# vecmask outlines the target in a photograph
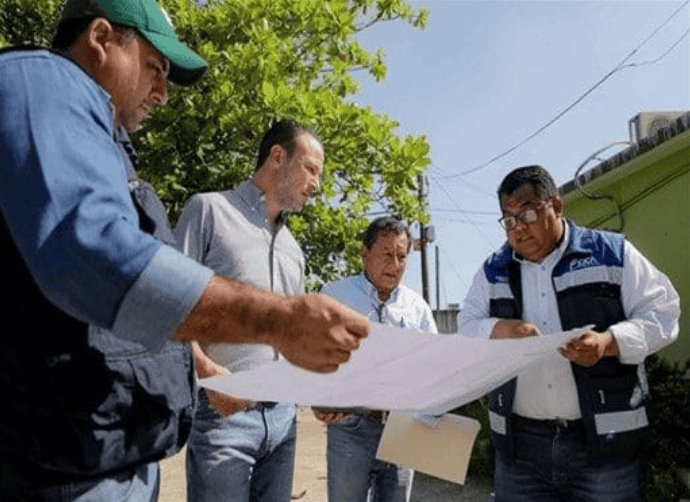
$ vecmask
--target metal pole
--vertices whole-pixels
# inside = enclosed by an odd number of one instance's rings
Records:
[[[424,235],[424,225],[420,222],[421,258],[422,289],[422,295],[425,301],[430,304],[429,291],[428,269],[427,262],[427,255],[426,251],[427,245]]]
[[[425,227],[422,221],[419,222],[420,236],[420,246],[421,268],[422,290],[422,295],[425,301],[429,304],[429,295],[428,272],[426,250],[426,243]],[[418,178],[419,184],[419,198],[423,205],[424,203],[425,193],[424,189],[425,183],[424,177],[421,173]]]
[[[436,302],[437,320],[440,313],[440,281],[439,277],[440,273],[439,256],[439,248],[437,244],[435,247],[435,269],[436,291]]]

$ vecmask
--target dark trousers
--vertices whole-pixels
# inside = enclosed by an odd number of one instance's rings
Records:
[[[580,421],[565,425],[547,421],[534,421],[517,418],[514,422],[514,459],[502,458],[500,453],[496,455],[494,482],[495,502],[552,502],[556,501],[619,502],[643,501],[642,478],[642,464],[638,458],[622,458],[595,465],[586,455],[585,431]]]

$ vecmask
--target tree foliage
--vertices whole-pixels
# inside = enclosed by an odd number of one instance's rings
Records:
[[[646,500],[650,502],[660,502],[686,500],[690,497],[690,483],[681,476],[690,474],[690,423],[687,418],[690,414],[690,359],[682,363],[672,363],[656,354],[649,357],[646,364],[651,391],[650,414],[650,421],[653,425],[646,438],[645,456],[647,468]]]
[[[49,46],[58,19],[62,1],[58,0],[0,0],[0,48],[6,45],[20,45]]]
[[[426,10],[416,10],[402,0],[245,0],[193,2],[189,0],[162,0],[181,38],[197,50],[210,65],[206,77],[192,89],[169,87],[169,105],[157,111],[134,138],[139,153],[142,176],[153,183],[175,219],[190,194],[233,187],[253,171],[260,137],[274,119],[291,118],[315,129],[325,146],[326,160],[321,189],[314,201],[302,214],[290,217],[290,226],[306,252],[311,286],[359,268],[359,234],[368,224],[367,211],[383,210],[411,221],[427,221],[426,209],[417,196],[417,179],[429,164],[429,145],[423,136],[400,135],[397,121],[353,101],[359,87],[357,74],[380,81],[386,74],[383,51],[369,52],[358,42],[357,34],[379,23],[397,21],[423,29],[427,18]],[[0,35],[9,44],[48,44],[61,2],[48,0],[0,0]]]

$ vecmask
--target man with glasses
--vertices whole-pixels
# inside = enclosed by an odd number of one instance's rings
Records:
[[[498,220],[506,232],[507,242],[489,257],[475,277],[459,315],[460,334],[496,339],[546,335],[578,327],[590,327],[580,336],[539,365],[531,368],[489,394],[489,411],[495,455],[494,489],[496,501],[575,500],[642,500],[643,473],[639,449],[648,421],[645,404],[649,394],[644,371],[644,358],[676,340],[678,332],[679,298],[668,278],[658,270],[622,235],[580,227],[562,217],[563,202],[549,173],[542,166],[525,166],[510,172],[499,186],[498,195],[503,216]]]

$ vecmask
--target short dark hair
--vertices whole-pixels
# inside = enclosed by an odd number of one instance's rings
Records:
[[[290,120],[281,120],[274,123],[264,135],[259,146],[257,160],[256,169],[260,168],[269,156],[271,148],[275,145],[279,145],[285,149],[288,154],[288,158],[293,155],[296,147],[295,141],[298,136],[305,133],[310,135],[320,143],[321,141],[313,130],[294,121]]]
[[[408,225],[404,222],[392,216],[383,216],[373,220],[369,225],[362,236],[362,240],[367,249],[371,249],[379,236],[391,234],[396,235],[406,234],[408,241],[407,251],[409,252],[412,242],[412,237]]]
[[[89,17],[61,20],[57,28],[52,41],[52,48],[59,51],[66,51],[74,44],[81,34],[85,32],[95,17]],[[117,34],[119,43],[122,44],[129,41],[138,33],[135,28],[111,22]]]
[[[539,165],[529,165],[514,169],[502,181],[497,191],[499,203],[502,195],[509,196],[523,185],[528,184],[532,186],[539,198],[546,198],[558,195],[558,190],[553,179],[546,169]]]

